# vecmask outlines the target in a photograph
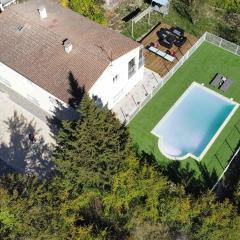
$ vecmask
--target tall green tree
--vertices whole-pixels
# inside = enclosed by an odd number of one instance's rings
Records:
[[[69,121],[65,121],[62,128],[59,133],[57,141],[58,145],[55,152],[57,169],[66,177],[72,180],[87,181],[89,185],[100,187],[110,187],[113,175],[119,171],[125,159],[131,151],[131,141],[126,127],[117,120],[112,112],[105,107],[101,110],[86,94],[83,98],[79,107],[80,119],[74,122]]]
[[[178,231],[187,232],[191,226],[190,216],[191,212],[190,200],[181,186],[177,186],[169,181],[164,177],[151,165],[141,163],[134,156],[128,158],[128,163],[124,172],[122,171],[115,175],[112,192],[104,197],[104,203],[105,213],[107,217],[126,233],[140,237],[141,232],[139,230],[137,226],[146,225],[146,228],[155,229],[156,227],[161,225],[161,229],[153,235],[163,233],[166,235],[166,240],[169,236],[169,231],[173,232]]]
[[[220,7],[224,9],[229,13],[240,13],[240,1],[238,0],[215,0],[218,7]]]
[[[193,206],[191,210],[192,220],[192,231],[194,239],[207,239],[211,240],[224,239],[234,239],[236,240],[240,238],[240,227],[239,222],[240,218],[237,214],[236,207],[231,203],[227,199],[221,202],[217,201],[216,197],[211,193],[208,192],[202,196],[195,202],[194,202]],[[234,229],[234,232],[231,231]]]
[[[85,94],[78,109],[81,119],[74,121],[65,121],[57,139],[57,146],[55,150],[56,175],[41,179],[35,177],[23,176],[19,174],[0,179],[0,239],[59,239],[104,240],[108,239],[115,240],[123,239],[130,240],[160,239],[167,240],[182,238],[197,240],[214,240],[223,239],[238,240],[240,236],[240,217],[238,213],[239,197],[239,186],[234,196],[236,206],[227,199],[219,202],[213,194],[208,192],[196,197],[186,194],[183,186],[174,184],[165,177],[154,164],[144,159],[138,159],[134,152],[127,128],[116,119],[114,115],[106,108],[101,109]]]
[[[188,18],[193,24],[196,24],[201,18],[205,10],[204,9],[206,2],[206,0],[173,0],[172,3],[174,7],[178,12],[178,13],[184,17]]]
[[[70,8],[75,11],[86,17],[87,17],[92,20],[103,25],[106,25],[107,21],[107,20],[104,9],[103,8],[98,0],[70,0],[68,4],[64,2],[63,4],[66,6],[66,5],[69,5]]]
[[[9,195],[7,191],[2,187],[0,187],[0,239],[12,239],[16,238],[16,229],[19,227],[18,222],[17,220],[16,222],[15,216],[12,211],[10,207],[11,195]]]

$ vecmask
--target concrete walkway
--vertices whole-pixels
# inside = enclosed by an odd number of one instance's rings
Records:
[[[55,142],[53,137],[47,120],[48,114],[43,111],[33,104],[21,96],[4,85],[0,84],[0,160],[7,165],[1,164],[0,171],[1,175],[6,170],[6,166],[8,166],[16,171],[31,174],[45,175],[53,166],[51,162],[52,146]],[[35,137],[35,141],[30,141],[28,137],[31,132]]]
[[[135,114],[142,105],[151,97],[152,93],[155,89],[161,85],[162,80],[160,76],[156,73],[146,68],[145,68],[144,72],[144,76],[142,80],[137,83],[126,96],[121,99],[114,107],[111,111],[115,112],[117,118],[122,122],[126,121],[127,123],[131,117],[131,116]]]

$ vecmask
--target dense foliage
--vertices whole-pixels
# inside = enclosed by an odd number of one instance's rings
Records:
[[[71,8],[73,11],[77,12],[82,15],[96,22],[101,24],[106,25],[107,21],[105,14],[105,12],[102,6],[102,1],[98,0],[60,0],[60,2],[62,6]]]
[[[228,11],[226,12],[236,13],[240,13],[240,1],[238,0],[214,0],[216,1],[216,5],[225,9],[226,10]]]
[[[219,36],[236,43],[240,43],[240,0],[172,0],[172,8],[170,12],[169,18],[169,22],[173,21],[180,20],[185,27],[187,31],[200,35],[206,31],[212,32]],[[174,14],[175,11],[178,14]]]
[[[203,7],[206,1],[207,0],[173,0],[173,5],[182,16],[185,16],[194,24],[200,19],[202,15],[202,11],[204,11]]]
[[[175,239],[179,237],[190,239],[240,239],[240,219],[235,206],[227,199],[219,202],[212,193],[206,192],[197,197],[187,194],[182,186],[174,184],[165,177],[154,163],[150,163],[145,157],[136,157],[127,128],[117,120],[112,113],[105,108],[99,109],[89,97],[84,96],[79,108],[81,118],[77,121],[65,121],[59,133],[55,153],[57,171],[54,175],[43,180],[37,178],[18,175],[10,175],[1,178],[0,187],[0,239],[97,239],[101,240],[106,239],[150,239]],[[235,198],[235,202],[239,201],[239,195],[237,190]]]

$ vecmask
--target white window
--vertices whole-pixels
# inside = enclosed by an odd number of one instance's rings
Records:
[[[27,95],[27,99],[33,103],[34,104],[40,106],[40,104],[38,100],[32,96],[28,94]]]
[[[139,64],[138,68],[141,68],[144,64],[144,48],[140,48],[139,53]]]
[[[5,85],[9,87],[11,87],[11,83],[6,79],[0,76],[0,82],[1,82]]]
[[[128,78],[131,78],[134,74],[136,70],[135,62],[135,58],[133,58],[128,64]]]
[[[118,81],[119,77],[119,75],[117,75],[113,77],[113,83],[116,83]]]

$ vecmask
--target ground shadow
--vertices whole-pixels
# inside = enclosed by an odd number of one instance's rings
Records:
[[[184,186],[186,191],[196,196],[212,188],[217,181],[218,177],[217,176],[216,170],[212,170],[212,172],[209,172],[205,164],[196,161],[195,164],[196,164],[195,169],[188,163],[183,167],[179,161],[171,161],[163,163],[158,163],[154,155],[153,154],[149,154],[143,151],[142,150],[139,154],[140,161],[145,162],[152,165],[165,176],[171,181],[176,184],[180,184]]]
[[[66,91],[68,92],[70,96],[68,100],[68,104],[64,104],[61,102],[56,100],[55,104],[55,108],[52,112],[52,116],[48,117],[47,118],[48,125],[50,129],[52,137],[56,139],[57,134],[62,125],[62,122],[65,120],[75,121],[79,119],[80,115],[78,109],[83,97],[86,93],[85,88],[85,86],[80,86],[77,79],[76,79],[71,71],[70,70],[68,77],[69,85],[69,89]],[[93,94],[92,98],[96,105],[100,108],[102,108],[107,106],[103,104],[102,99],[98,96]]]
[[[53,170],[52,153],[50,144],[46,143],[44,138],[40,134],[40,130],[36,128],[36,124],[33,120],[29,121],[22,115],[20,115],[15,111],[13,116],[3,123],[6,124],[6,133],[7,133],[0,143],[0,158],[4,161],[5,165],[1,167],[2,173],[7,173],[9,170],[27,174],[28,175],[33,175],[44,176]],[[29,134],[32,134],[34,137],[34,141],[29,140]]]
[[[229,41],[236,43],[239,43],[240,34],[237,26],[229,26],[225,24],[218,24],[217,29],[218,35],[223,38],[228,40]]]
[[[85,93],[85,87],[83,86],[84,87],[79,86],[77,79],[76,79],[72,73],[73,72],[69,72],[69,78],[68,76],[69,82],[69,87],[68,92],[71,96],[68,101],[68,103],[72,108],[77,109]]]
[[[15,169],[13,168],[9,165],[3,160],[0,158],[0,177],[3,177],[5,175],[16,173]]]
[[[240,151],[239,151],[232,161],[229,167],[221,181],[218,184],[215,190],[216,194],[219,197],[217,198],[223,199],[227,197],[230,198],[232,198],[234,191],[236,188],[240,180],[240,173],[239,175],[240,169]],[[234,152],[235,153],[240,146],[240,142]]]
[[[69,105],[65,104],[65,105],[60,102],[61,101],[56,101],[55,108],[52,113],[52,116],[47,118],[48,125],[51,131],[52,137],[55,138],[58,132],[62,125],[62,121],[65,120],[75,120],[79,119],[79,114],[77,110],[78,107],[85,93],[85,87],[83,86],[84,87],[79,86],[77,79],[74,76],[72,72],[69,72],[68,80],[69,82],[69,88],[67,91],[70,95],[68,102]]]

